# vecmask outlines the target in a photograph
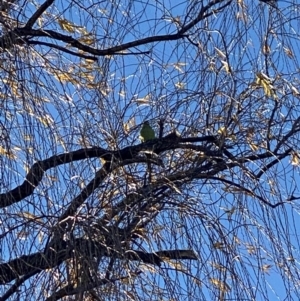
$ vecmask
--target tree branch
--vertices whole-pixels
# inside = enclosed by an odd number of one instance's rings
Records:
[[[25,26],[25,28],[32,28],[32,27],[39,17],[43,14],[45,10],[53,4],[54,0],[46,0],[32,16],[28,21]]]
[[[173,34],[154,36],[130,42],[102,50],[91,47],[83,44],[73,37],[56,32],[52,30],[32,29],[32,27],[36,21],[42,14],[55,0],[46,0],[28,21],[24,27],[15,29],[0,38],[0,45],[5,49],[10,48],[12,44],[28,40],[28,37],[47,37],[67,43],[79,50],[98,56],[103,56],[108,55],[119,54],[125,50],[154,42],[178,40],[188,36],[185,33],[202,20],[208,17],[211,14],[206,14],[207,11],[216,4],[223,2],[223,0],[216,0],[209,2],[205,7],[204,5],[196,18],[181,29],[177,33]],[[56,46],[55,48],[59,49],[62,51],[72,54],[69,50]],[[230,0],[223,6],[219,10],[229,5],[232,0]],[[34,44],[35,42],[30,41],[29,44]],[[36,42],[36,44],[42,43],[44,42]],[[48,46],[52,45],[48,43]]]
[[[102,256],[119,258],[119,259],[139,261],[159,266],[163,260],[163,257],[170,259],[185,259],[196,260],[197,258],[196,254],[190,250],[174,250],[160,251],[153,253],[149,253],[137,250],[124,250],[121,253],[119,250],[115,250],[114,242],[111,238],[111,233],[107,233],[103,232],[103,241],[97,241],[84,238],[79,238],[75,239],[74,244],[69,241],[67,242],[62,239],[56,242],[56,244],[49,247],[43,252],[40,252],[29,255],[25,255],[6,263],[0,265],[0,284],[10,283],[9,282],[22,276],[24,277],[31,276],[43,270],[49,269],[59,265],[66,260],[72,258],[74,249],[85,256],[92,256],[97,257]],[[106,246],[105,243],[109,243]]]
[[[26,43],[29,45],[38,45],[47,46],[51,48],[54,48],[69,54],[82,58],[96,61],[98,60],[96,57],[88,55],[85,55],[81,53],[72,51],[66,48],[65,46],[61,46],[50,43],[45,42],[35,41],[26,40]]]

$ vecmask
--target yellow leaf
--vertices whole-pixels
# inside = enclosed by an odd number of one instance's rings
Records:
[[[90,65],[93,65],[94,70],[98,68],[97,67],[96,68],[94,64],[95,62],[95,61],[91,59],[85,59],[85,62]],[[101,70],[101,68],[98,69]]]
[[[0,155],[6,156],[10,159],[14,159],[16,158],[15,154],[13,154],[12,150],[7,150],[1,146],[0,147]]]
[[[120,279],[121,283],[125,284],[129,284],[131,282],[131,278],[127,277],[128,278],[124,278]]]
[[[236,16],[237,20],[241,20],[245,22],[246,23],[248,21],[248,17],[244,10],[242,11],[237,12]]]
[[[60,26],[62,29],[71,33],[75,33],[75,25],[68,21],[64,19],[58,19],[58,22]]]
[[[125,290],[124,293],[129,299],[130,300],[136,300],[136,298],[135,294],[134,294],[130,292]],[[124,282],[122,279],[121,281],[124,283]]]
[[[286,260],[291,262],[295,262],[295,258],[291,257],[287,257]]]
[[[254,151],[256,151],[260,148],[258,146],[252,143],[249,143],[250,148]]]
[[[119,94],[121,97],[125,97],[126,95],[126,94],[125,90],[121,90],[119,93]]]
[[[140,264],[139,267],[141,270],[152,273],[157,273],[157,271],[152,265],[148,264]]]
[[[222,128],[219,128],[217,132],[218,132],[218,134],[225,136],[227,135],[227,129],[224,127],[220,127]]]
[[[274,88],[271,83],[271,79],[268,76],[261,72],[260,72],[256,74],[256,84],[261,87],[262,87],[266,96],[269,97],[277,98],[277,96],[275,93]]]
[[[106,162],[106,160],[104,158],[100,157],[100,161],[103,166]]]
[[[241,244],[241,243],[240,239],[236,236],[234,236],[234,242],[239,245]]]
[[[172,18],[172,22],[176,24],[181,25],[182,23],[180,19],[180,16],[177,16]]]
[[[21,214],[21,212],[17,214],[19,216],[27,219],[32,221],[36,221],[38,223],[43,224],[43,219],[29,212],[22,212]]]
[[[17,235],[18,239],[25,240],[30,234],[30,232],[28,231],[23,230],[17,233]]]
[[[197,285],[202,286],[202,284],[201,280],[198,279],[194,276],[192,279]]]
[[[255,128],[254,127],[251,127],[247,128],[246,132],[247,138],[252,138],[255,133]]]
[[[217,263],[214,263],[213,261],[212,265],[214,268],[220,271],[224,271],[222,272],[226,271],[226,267]]]

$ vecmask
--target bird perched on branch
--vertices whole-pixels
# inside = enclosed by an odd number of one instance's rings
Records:
[[[142,142],[145,142],[150,140],[155,139],[155,133],[153,129],[150,125],[148,121],[145,121],[140,132],[140,138]],[[151,164],[149,160],[147,164],[148,168],[149,178],[149,183],[151,183]],[[150,150],[150,152],[146,151],[148,152],[145,152],[146,157],[149,159],[153,158],[153,154]],[[146,181],[146,178],[145,179]]]
[[[143,124],[142,128],[140,132],[140,137],[142,142],[145,142],[149,140],[155,139],[155,133],[153,129],[150,125],[148,121],[145,121]]]

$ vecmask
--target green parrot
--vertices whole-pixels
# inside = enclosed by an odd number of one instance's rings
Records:
[[[151,126],[150,125],[148,121],[145,121],[143,124],[142,128],[140,132],[140,138],[142,142],[145,142],[149,140],[155,139],[155,133]]]
[[[140,132],[140,138],[142,142],[145,142],[149,140],[155,139],[155,133],[148,121],[145,121]],[[149,161],[148,164],[147,162],[149,178],[148,179],[149,183],[151,183],[151,164]],[[148,159],[152,158],[152,154],[146,153],[145,154]],[[146,182],[146,178],[145,176],[145,180]]]

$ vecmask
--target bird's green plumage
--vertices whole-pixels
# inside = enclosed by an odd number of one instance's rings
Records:
[[[141,141],[144,142],[150,140],[155,139],[155,133],[151,126],[150,125],[148,121],[145,121],[142,128],[140,132]]]

